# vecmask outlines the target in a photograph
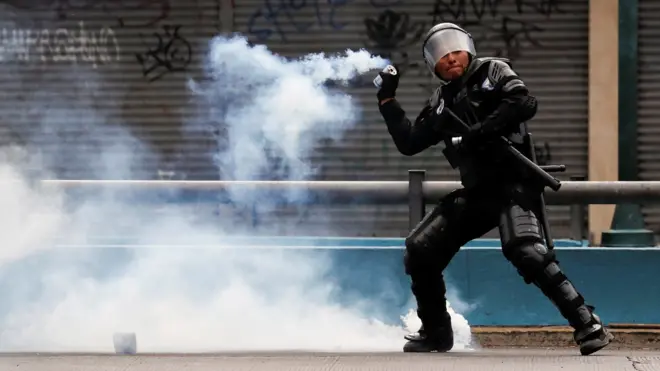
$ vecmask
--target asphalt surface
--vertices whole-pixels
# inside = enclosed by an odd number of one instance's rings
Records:
[[[299,353],[243,353],[221,354],[142,354],[131,356],[108,354],[0,354],[0,371],[16,370],[45,371],[180,371],[185,370],[278,371],[282,370],[293,371],[324,370],[328,371],[361,370],[381,371],[398,370],[458,370],[465,371],[504,370],[508,371],[525,370],[598,370],[641,371],[660,370],[660,352],[604,350],[591,356],[580,356],[576,349],[543,350],[539,349],[490,349],[486,350],[453,352],[440,354],[371,353],[367,354]]]

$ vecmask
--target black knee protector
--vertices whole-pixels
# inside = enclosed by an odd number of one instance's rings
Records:
[[[421,221],[411,232],[407,237],[405,241],[406,250],[414,256],[427,253],[435,245],[439,243],[447,223],[442,214],[442,205],[438,205],[429,213]]]
[[[505,257],[517,268],[518,272],[523,278],[527,284],[533,283],[537,280],[540,273],[544,271],[547,267],[555,262],[555,255],[553,250],[548,250],[546,246],[540,242],[522,241],[517,244],[512,244],[503,249]]]
[[[447,216],[452,214],[458,208],[464,206],[466,199],[462,196],[464,191],[463,188],[452,192],[448,195],[430,212],[419,223],[410,233],[405,241],[406,249],[411,256],[426,256],[434,248],[444,243],[445,235],[447,224]]]
[[[525,210],[516,205],[511,205],[501,216],[499,230],[504,255],[518,270],[519,274],[523,277],[528,284],[533,282],[535,274],[544,269],[547,265],[555,260],[554,252],[547,249],[542,238],[540,224],[533,212],[530,210]]]
[[[547,248],[541,238],[539,224],[532,212],[528,212],[518,208],[512,208],[509,212],[504,214],[500,230],[504,255],[516,268],[527,284],[533,283],[556,305],[560,312],[574,328],[583,328],[593,321],[592,310],[586,305],[583,297],[576,289],[559,267],[554,251]]]
[[[543,242],[541,226],[539,221],[533,211],[524,209],[517,205],[511,205],[501,214],[499,229],[503,249],[508,245],[514,245],[519,244],[524,241],[533,242]]]

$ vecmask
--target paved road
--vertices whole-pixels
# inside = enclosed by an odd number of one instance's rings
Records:
[[[442,370],[448,371],[457,370],[465,371],[504,370],[508,371],[525,370],[596,370],[641,371],[660,370],[660,352],[620,351],[604,351],[588,357],[582,357],[573,350],[515,350],[511,349],[499,350],[492,349],[468,352],[454,352],[443,354],[419,354],[385,353],[356,354],[288,353],[179,354],[124,356],[92,354],[0,354],[0,371],[12,370],[17,371],[161,371],[223,370],[240,371],[309,371],[314,370],[337,371]]]

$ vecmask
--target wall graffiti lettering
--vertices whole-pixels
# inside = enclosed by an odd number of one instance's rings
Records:
[[[182,26],[178,25],[174,26],[164,25],[161,32],[155,32],[151,35],[153,42],[149,44],[146,44],[144,35],[141,35],[144,43],[149,46],[145,52],[136,54],[136,58],[142,67],[143,76],[152,82],[158,80],[169,73],[185,71],[192,59],[192,48],[190,44],[179,32]]]
[[[522,50],[526,47],[542,47],[536,36],[544,30],[532,21],[524,20],[520,16],[531,14],[536,14],[549,17],[553,14],[565,12],[560,7],[561,0],[436,0],[430,13],[432,17],[432,23],[449,22],[457,23],[466,28],[472,33],[476,43],[485,49],[494,48],[496,56],[505,57],[515,59],[521,56]],[[502,10],[506,5],[508,12]]]
[[[417,42],[421,37],[425,31],[426,25],[422,22],[412,22],[408,13],[404,12],[396,12],[389,9],[386,9],[375,18],[365,18],[364,23],[366,28],[367,36],[371,43],[370,47],[379,53],[387,53],[397,49],[406,48]]]
[[[479,50],[493,50],[493,56],[505,57],[514,60],[520,57],[524,49],[530,47],[544,47],[538,40],[538,35],[545,30],[533,22],[527,20],[522,17],[528,14],[540,15],[547,17],[557,13],[564,13],[560,6],[562,0],[435,0],[429,13],[431,19],[412,20],[408,13],[394,7],[395,0],[370,0],[374,8],[386,8],[374,17],[369,17],[364,20],[367,38],[366,46],[372,51],[390,60],[398,66],[402,75],[414,73],[421,77],[428,77],[427,81],[417,84],[422,90],[429,93],[436,87],[431,78],[430,73],[421,59],[420,51],[412,49],[417,47],[425,31],[433,25],[442,22],[453,22],[465,27],[473,36]],[[410,51],[414,51],[411,57]]]
[[[465,19],[473,15],[478,21],[482,21],[486,16],[495,17],[501,14],[503,5],[513,5],[516,14],[525,14],[530,12],[546,16],[550,16],[554,13],[563,13],[559,3],[563,0],[462,0],[436,0],[434,7],[434,14],[443,13],[448,13],[456,20],[461,19]]]
[[[401,74],[405,75],[410,68],[415,68],[419,67],[420,62],[414,58],[409,56],[408,51],[414,44],[418,43],[426,30],[426,24],[421,21],[411,21],[410,15],[405,12],[396,12],[390,9],[386,9],[379,14],[374,18],[368,18],[364,19],[368,41],[367,46],[372,52],[381,56],[395,63],[399,69]]]
[[[21,62],[90,63],[95,69],[100,64],[105,64],[120,61],[121,57],[120,45],[112,28],[104,27],[94,30],[87,29],[83,21],[79,21],[79,28],[35,29],[10,29],[4,28],[0,29],[0,60],[16,60]]]
[[[383,57],[391,61],[397,65],[401,74],[404,75],[412,70],[416,70],[423,74],[426,70],[422,68],[424,65],[420,58],[420,54],[416,55],[410,56],[408,51],[422,38],[428,25],[423,21],[419,20],[413,21],[408,13],[403,11],[395,11],[391,9],[385,9],[376,16],[372,18],[368,17],[364,19],[364,23],[366,30],[367,41],[366,45],[370,51]]]
[[[338,21],[336,17],[338,11],[353,0],[264,0],[263,5],[252,14],[248,21],[248,33],[256,37],[259,42],[264,42],[278,35],[281,41],[287,42],[289,32],[302,33],[308,32],[315,26],[324,28],[328,27],[334,30],[341,30],[347,25]]]
[[[97,10],[116,19],[117,27],[147,27],[155,25],[159,22],[168,18],[171,11],[171,7],[170,0],[0,0],[0,4],[5,4],[19,10],[34,12],[34,11],[45,12],[51,11],[55,20],[61,21],[65,21],[70,19],[72,15],[76,15],[88,11]],[[134,15],[139,13],[139,18]]]

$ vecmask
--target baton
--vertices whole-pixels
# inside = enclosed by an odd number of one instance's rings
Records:
[[[500,139],[505,142],[507,151],[515,158],[522,163],[529,169],[542,179],[543,183],[553,190],[558,191],[561,187],[561,182],[552,176],[537,164],[528,158],[511,145],[511,143],[504,137],[500,136]],[[445,110],[458,122],[467,130],[469,131],[470,127],[450,109],[445,107]],[[450,142],[454,145],[462,144],[462,137],[453,137]]]

